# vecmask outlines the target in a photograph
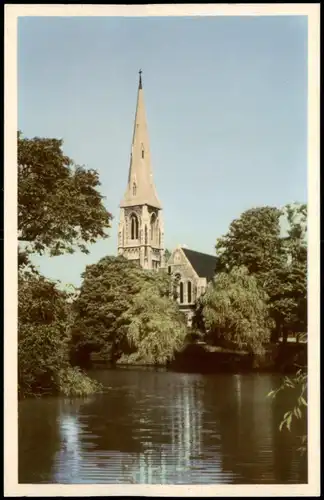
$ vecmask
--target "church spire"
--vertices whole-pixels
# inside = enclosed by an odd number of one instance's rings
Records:
[[[150,154],[149,141],[144,101],[142,78],[142,69],[139,72],[139,80],[136,111],[134,127],[132,146],[127,188],[123,199],[120,205],[122,207],[127,207],[139,205],[147,205],[156,208],[161,209],[161,205],[158,199],[153,179]]]
[[[164,228],[163,211],[155,189],[152,173],[150,153],[148,132],[144,102],[142,73],[140,69],[139,74],[136,111],[127,188],[123,199],[120,204],[120,216],[118,230],[118,254],[138,264],[144,269],[157,270],[164,266]]]

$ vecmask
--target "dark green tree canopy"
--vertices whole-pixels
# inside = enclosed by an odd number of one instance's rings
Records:
[[[216,249],[218,257],[218,272],[230,272],[235,266],[245,266],[251,275],[255,276],[259,284],[269,296],[269,309],[271,316],[274,320],[276,332],[274,338],[278,338],[279,333],[286,337],[289,331],[296,333],[306,331],[307,289],[307,205],[295,203],[286,205],[283,209],[272,207],[261,207],[248,210],[231,223],[228,233],[217,240]],[[283,234],[282,222],[285,222],[286,234]]]
[[[18,285],[18,386],[20,395],[26,396],[30,395],[55,392],[58,390],[56,376],[60,370],[68,367],[68,344],[69,338],[67,326],[68,312],[66,300],[66,293],[57,289],[54,283],[41,276],[34,273],[24,273],[20,272]]]
[[[272,298],[270,306],[274,317],[278,323],[282,325],[284,338],[289,330],[298,335],[307,332],[307,208],[306,204],[290,204],[284,207],[283,214],[287,223],[287,233],[281,240],[284,257],[284,262],[280,270],[273,270],[269,275],[268,285]]]
[[[267,207],[252,208],[246,211],[237,219],[232,222],[226,235],[218,239],[216,246],[216,251],[218,258],[218,271],[225,271],[237,266],[245,266],[251,274],[258,273],[265,273],[277,265],[277,260],[281,257],[280,226],[280,218],[283,212],[275,207]]]
[[[184,324],[184,319],[177,315],[178,311],[177,306],[171,298],[172,292],[171,280],[167,273],[161,273],[145,271],[138,265],[121,256],[115,257],[108,257],[101,259],[98,263],[87,267],[83,277],[83,281],[79,295],[74,305],[75,311],[75,321],[72,335],[74,350],[80,352],[91,352],[96,351],[104,355],[112,348],[116,358],[134,347],[139,351],[146,337],[152,339],[144,345],[150,344],[153,350],[153,338],[157,339],[155,345],[161,345],[161,340],[164,336],[168,341],[167,357],[172,350],[172,345],[178,345],[178,336],[177,329]],[[136,330],[139,318],[141,318],[141,329]]]
[[[103,198],[98,190],[100,183],[97,171],[77,165],[67,156],[62,152],[63,140],[36,137],[32,139],[25,138],[18,132],[18,220],[19,240],[28,243],[28,250],[42,254],[46,249],[53,255],[59,255],[65,252],[73,253],[76,247],[88,254],[86,243],[93,243],[99,238],[107,238],[105,230],[110,227],[112,217],[103,204]]]

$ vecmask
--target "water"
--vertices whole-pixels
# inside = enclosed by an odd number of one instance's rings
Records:
[[[274,401],[265,396],[279,383],[279,377],[270,375],[201,375],[130,369],[99,371],[91,374],[105,385],[105,393],[84,399],[51,398],[22,401],[19,405],[19,483],[53,483],[76,484],[96,483],[185,484],[266,484],[307,483],[307,457],[299,452],[301,429],[279,432],[278,428],[282,415],[290,406],[286,395]]]

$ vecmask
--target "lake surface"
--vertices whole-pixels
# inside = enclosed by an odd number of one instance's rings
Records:
[[[280,383],[280,377],[271,375],[199,375],[137,369],[117,369],[90,373],[104,384],[104,393],[84,399],[47,398],[26,400],[19,403],[19,483],[51,483],[74,484],[98,483],[183,484],[266,484],[307,483],[307,455],[301,456],[297,449],[300,445],[299,437],[305,430],[293,427],[292,432],[277,430],[283,414],[289,408],[290,402],[287,394],[273,401],[265,396]]]

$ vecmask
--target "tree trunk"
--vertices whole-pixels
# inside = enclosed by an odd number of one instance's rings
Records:
[[[282,331],[282,341],[285,345],[287,343],[288,335],[288,329],[284,327]]]

